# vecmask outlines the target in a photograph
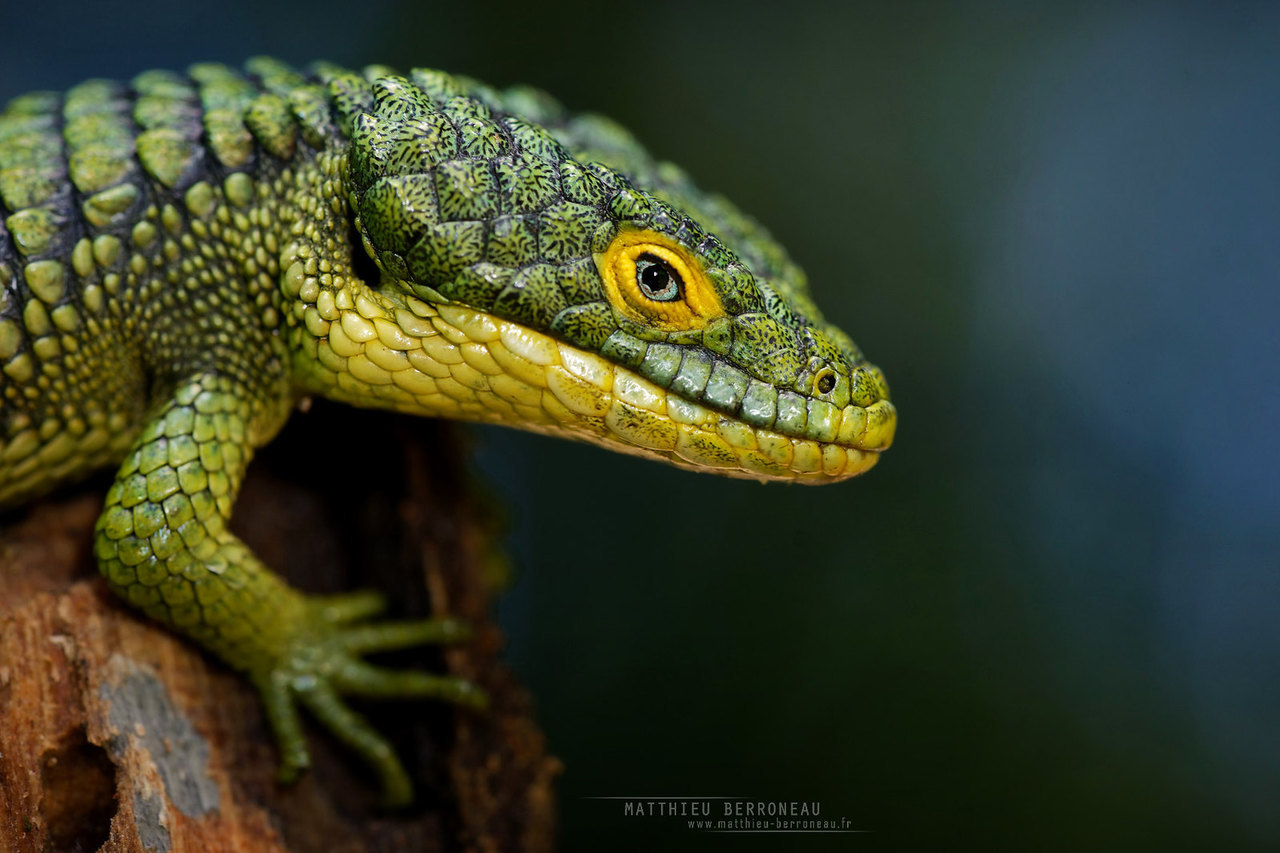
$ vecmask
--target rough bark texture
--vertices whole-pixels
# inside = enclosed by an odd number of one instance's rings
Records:
[[[140,617],[112,597],[96,574],[90,550],[91,531],[105,487],[101,479],[0,518],[0,851],[325,851],[544,850],[553,847],[555,759],[547,755],[526,694],[497,661],[502,637],[490,619],[495,584],[502,567],[487,520],[461,467],[459,435],[445,425],[328,407],[298,417],[255,463],[238,504],[234,528],[271,564],[304,590],[324,593],[372,586],[389,594],[395,615],[452,614],[473,622],[477,638],[463,647],[386,657],[390,665],[422,666],[473,678],[489,691],[494,708],[481,716],[433,703],[368,704],[360,707],[390,737],[417,780],[419,802],[405,813],[380,812],[371,779],[327,736],[312,732],[313,770],[292,788],[274,782],[275,752],[255,695],[243,680],[193,646]]]

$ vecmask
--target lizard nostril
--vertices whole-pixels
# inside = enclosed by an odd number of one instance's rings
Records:
[[[818,373],[815,382],[815,386],[818,392],[824,394],[830,393],[835,388],[837,381],[836,375],[831,369],[827,368]]]

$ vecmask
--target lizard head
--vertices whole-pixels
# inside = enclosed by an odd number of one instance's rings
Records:
[[[453,372],[444,340],[436,342],[438,411],[598,442],[620,450],[733,476],[829,483],[868,470],[891,441],[896,419],[884,377],[843,332],[825,321],[809,297],[804,275],[766,231],[722,198],[700,192],[677,167],[655,160],[621,127],[596,115],[571,115],[546,95],[524,87],[498,92],[474,81],[421,69],[407,77],[377,76],[350,110],[349,198],[363,246],[381,270],[383,292],[401,296],[413,309],[409,325],[425,320],[458,351]]]

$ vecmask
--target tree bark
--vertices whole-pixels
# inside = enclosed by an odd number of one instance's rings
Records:
[[[420,666],[473,679],[489,692],[493,708],[481,715],[430,702],[370,703],[359,707],[392,741],[417,781],[417,803],[409,810],[390,814],[377,808],[374,780],[326,735],[311,731],[313,769],[294,787],[275,784],[276,755],[256,695],[241,677],[113,598],[96,572],[91,551],[92,528],[107,481],[101,479],[0,518],[0,849],[15,851],[224,851],[549,850],[554,844],[556,759],[548,755],[528,697],[498,660],[502,638],[490,611],[503,572],[492,523],[465,472],[461,435],[448,425],[320,405],[298,416],[253,465],[237,506],[234,528],[267,563],[309,593],[376,587],[389,595],[395,616],[454,615],[472,622],[476,639],[462,646],[383,657],[388,666]]]

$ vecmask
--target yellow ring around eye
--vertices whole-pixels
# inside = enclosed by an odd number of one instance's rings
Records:
[[[604,252],[594,256],[609,298],[616,309],[634,321],[666,331],[683,331],[703,328],[713,319],[725,316],[725,312],[711,282],[696,259],[673,239],[657,231],[620,231]],[[678,277],[682,284],[680,298],[664,302],[651,299],[642,292],[637,281],[637,261],[647,254],[662,260]]]

